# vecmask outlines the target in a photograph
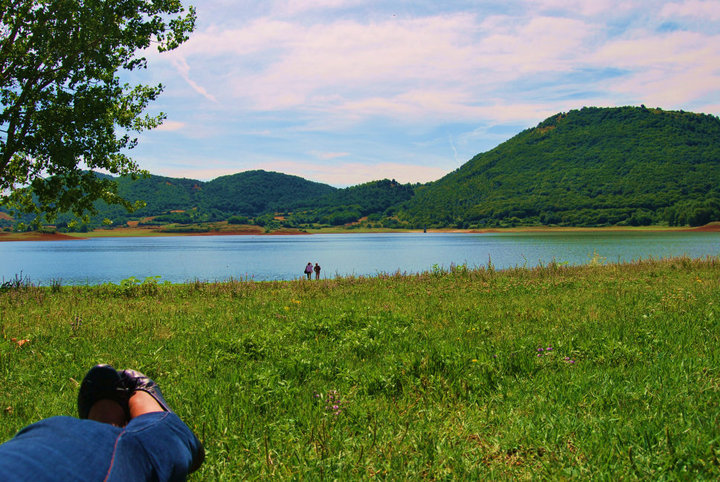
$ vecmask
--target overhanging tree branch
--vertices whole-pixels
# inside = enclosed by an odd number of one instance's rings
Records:
[[[192,7],[186,12],[179,0],[0,0],[0,134],[0,186],[2,203],[23,212],[44,213],[49,220],[61,210],[71,210],[77,214],[93,210],[92,203],[97,199],[129,206],[128,202],[119,198],[112,183],[83,170],[84,166],[121,174],[141,174],[139,167],[123,152],[137,143],[127,132],[150,129],[160,124],[164,116],[143,116],[143,111],[161,92],[162,86],[120,85],[118,71],[146,68],[146,59],[136,54],[157,40],[159,51],[172,50],[185,41],[194,27],[195,12]]]

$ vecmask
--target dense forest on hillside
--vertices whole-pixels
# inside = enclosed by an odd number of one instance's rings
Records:
[[[146,206],[131,213],[118,206],[109,206],[101,202],[96,204],[99,213],[91,217],[89,225],[99,225],[106,219],[116,226],[131,220],[142,220],[148,217],[142,224],[193,223],[223,221],[238,216],[247,219],[282,210],[285,206],[314,199],[338,190],[331,186],[306,180],[296,176],[258,170],[254,170],[222,177],[206,182],[190,179],[171,178],[153,175],[133,181],[128,178],[117,178],[119,195],[127,199],[146,201]],[[58,225],[64,226],[71,222],[72,216],[59,216]]]
[[[422,185],[402,184],[386,179],[341,189],[286,174],[256,170],[220,177],[209,182],[153,176],[134,181],[118,177],[119,194],[129,201],[144,200],[147,205],[131,214],[118,207],[96,203],[98,213],[84,226],[67,215],[57,219],[59,228],[86,229],[104,224],[118,227],[132,220],[144,224],[185,224],[227,221],[232,224],[257,224],[269,230],[280,227],[300,228],[344,225],[375,228],[474,228],[528,225],[589,226],[622,225],[700,225],[720,220],[720,120],[716,116],[641,107],[588,108],[557,114],[485,153],[479,154],[455,171],[437,181]],[[0,226],[11,226],[17,222],[0,215]]]
[[[310,224],[315,223],[333,225],[352,223],[367,216],[371,223],[383,220],[387,226],[394,213],[398,204],[410,200],[414,194],[414,186],[406,184],[400,184],[394,180],[375,181],[338,190],[309,202],[300,202],[288,208],[292,214],[289,218],[299,224]]]
[[[285,210],[287,207],[303,201],[307,202],[318,197],[334,192],[335,188],[324,184],[308,181],[299,177],[272,172],[257,170],[217,178],[204,185],[200,207],[205,211],[215,209],[225,213],[253,216]]]
[[[280,173],[255,170],[217,178],[208,182],[151,175],[134,181],[128,178],[116,178],[119,194],[126,199],[144,201],[147,205],[131,213],[118,206],[109,206],[101,202],[95,204],[98,212],[85,223],[79,223],[70,214],[60,215],[57,222],[58,228],[84,231],[101,225],[118,226],[134,221],[146,226],[156,226],[170,224],[190,224],[226,221],[232,224],[257,224],[268,229],[314,225],[335,226],[355,222],[368,215],[377,223],[383,218],[387,225],[398,226],[397,220],[391,218],[396,205],[413,198],[414,186],[400,184],[393,180],[374,181],[342,189]],[[12,221],[0,220],[6,226],[12,225]]]
[[[639,225],[667,223],[671,225],[700,225],[720,218],[720,121],[717,117],[683,112],[668,112],[657,109],[626,107],[622,108],[585,108],[553,116],[532,129],[526,130],[491,151],[478,155],[454,172],[416,192],[416,196],[402,207],[400,218],[414,225],[470,227],[475,226],[550,225],[585,226],[626,224]]]

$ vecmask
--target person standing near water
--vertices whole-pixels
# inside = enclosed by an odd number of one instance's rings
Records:
[[[310,280],[313,272],[313,267],[312,262],[309,262],[306,266],[304,270],[304,272],[306,275],[308,280]]]
[[[321,269],[320,265],[316,262],[314,266],[314,271],[316,276],[315,279],[318,280],[320,279],[320,273]]]

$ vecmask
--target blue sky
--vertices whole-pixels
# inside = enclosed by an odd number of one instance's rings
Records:
[[[172,53],[147,52],[149,70],[129,76],[131,82],[163,82],[165,91],[149,110],[165,112],[168,117],[163,127],[142,134],[132,157],[153,174],[206,180],[251,169],[277,171],[340,187],[391,177],[405,183],[436,180],[469,160],[556,113],[586,106],[639,105],[720,114],[720,0],[507,0],[499,1],[437,0],[395,1],[351,0],[196,0],[198,26],[188,42]]]

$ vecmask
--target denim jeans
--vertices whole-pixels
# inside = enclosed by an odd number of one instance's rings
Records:
[[[136,417],[122,428],[99,422],[63,416],[58,416],[45,419],[24,428],[12,439],[0,445],[0,481],[170,481],[185,480],[199,453],[201,445],[198,439],[176,414],[169,412],[153,412]]]

